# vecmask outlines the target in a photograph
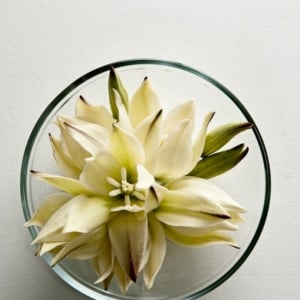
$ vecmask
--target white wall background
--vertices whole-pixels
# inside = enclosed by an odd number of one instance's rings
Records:
[[[0,238],[1,243],[0,276],[0,300],[44,300],[87,299],[82,295],[73,290],[60,280],[41,259],[34,257],[27,228],[23,228],[23,218],[19,194],[19,174],[22,155],[27,138],[36,120],[51,99],[68,84],[81,75],[98,66],[122,59],[147,57],[174,60],[190,65],[203,71],[217,79],[234,92],[243,102],[257,122],[269,152],[273,178],[272,201],[268,220],[261,238],[251,256],[235,274],[221,286],[203,298],[207,300],[300,299],[300,183],[299,177],[300,89],[300,2],[296,0],[276,1],[272,0],[184,1],[129,1],[30,0],[0,0],[0,133],[1,137],[0,158],[1,175]]]

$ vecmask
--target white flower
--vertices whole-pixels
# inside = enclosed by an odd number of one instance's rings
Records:
[[[246,211],[221,189],[207,179],[193,175],[207,159],[203,154],[206,143],[207,128],[214,113],[208,113],[200,129],[194,128],[195,120],[195,106],[193,101],[187,101],[175,107],[165,116],[157,96],[146,77],[130,101],[118,75],[112,69],[109,81],[109,89],[111,113],[103,106],[93,106],[81,97],[77,102],[75,117],[58,116],[57,124],[61,133],[60,138],[50,137],[53,152],[58,166],[64,176],[31,171],[34,176],[57,188],[59,192],[49,195],[44,201],[26,225],[30,226],[35,225],[42,228],[33,243],[39,243],[38,254],[52,253],[54,265],[66,257],[77,259],[91,259],[98,277],[96,283],[102,282],[107,289],[113,276],[117,277],[122,293],[126,292],[131,283],[135,282],[142,270],[145,284],[151,289],[155,278],[161,267],[166,253],[166,238],[176,243],[191,247],[222,243],[237,247],[236,242],[225,232],[238,229],[237,224],[241,219],[240,214]],[[218,133],[213,135],[212,143],[215,152],[218,148]],[[223,169],[230,169],[235,164],[231,163]]]

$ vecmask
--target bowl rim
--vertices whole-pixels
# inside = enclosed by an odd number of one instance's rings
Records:
[[[252,251],[259,239],[265,224],[270,204],[271,190],[271,174],[270,165],[266,148],[261,135],[252,117],[240,100],[227,88],[221,83],[210,76],[190,66],[174,61],[158,59],[141,58],[139,59],[133,59],[117,61],[112,63],[101,66],[83,75],[71,83],[56,96],[48,105],[39,117],[32,130],[27,141],[22,159],[20,177],[20,193],[23,212],[26,222],[31,216],[29,211],[27,195],[27,188],[28,168],[30,161],[30,153],[36,140],[42,126],[47,117],[61,100],[83,83],[96,76],[109,70],[113,66],[114,68],[127,67],[137,65],[153,65],[170,67],[191,73],[205,80],[214,86],[222,92],[236,105],[247,120],[255,125],[252,129],[256,138],[261,154],[263,162],[265,179],[265,188],[264,203],[259,222],[251,241],[244,252],[229,270],[228,270],[219,278],[204,288],[184,298],[190,300],[196,299],[208,293],[219,286],[236,272],[245,261]],[[91,297],[97,297],[99,293],[90,289],[83,283],[77,281],[64,269],[59,264],[52,268],[59,276],[71,286],[80,292]],[[33,240],[36,235],[36,230],[32,227],[27,227]],[[50,257],[46,255],[42,258],[50,265]]]

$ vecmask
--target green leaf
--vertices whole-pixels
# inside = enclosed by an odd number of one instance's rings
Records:
[[[127,92],[122,83],[120,78],[114,68],[111,66],[109,74],[108,84],[108,88],[110,105],[113,117],[118,120],[119,118],[119,114],[117,105],[116,100],[116,96],[115,92],[116,90],[120,97],[120,99],[127,111],[128,109],[128,96]]]
[[[200,160],[195,167],[190,173],[189,175],[204,178],[211,178],[217,176],[226,172],[231,169],[235,166],[247,155],[249,148],[244,146],[244,143],[234,147],[228,150],[225,150],[205,157]]]
[[[246,122],[241,122],[237,123],[229,123],[218,127],[209,132],[206,137],[204,149],[202,155],[204,157],[209,155],[215,152],[225,145],[226,144],[234,137],[238,134],[244,131],[253,127],[253,124]]]

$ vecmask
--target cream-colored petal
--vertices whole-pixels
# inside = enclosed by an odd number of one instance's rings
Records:
[[[36,171],[31,171],[32,175],[41,180],[51,185],[56,188],[71,194],[73,195],[84,194],[88,194],[92,193],[88,190],[87,190],[79,180],[71,178],[52,174],[44,173]]]
[[[74,138],[70,129],[71,127],[66,125],[66,123],[59,117],[57,121],[60,130],[61,146],[61,150],[64,154],[68,161],[72,163],[78,170],[82,170],[84,163],[85,158],[89,157],[92,155],[87,150],[82,147]]]
[[[206,138],[207,130],[209,124],[213,117],[215,113],[213,112],[209,112],[205,117],[201,128],[198,135],[195,140],[193,144],[193,154],[189,171],[191,171],[195,166],[201,157],[204,147]]]
[[[48,220],[44,226],[42,228],[35,239],[32,243],[33,244],[43,241],[49,241],[47,238],[55,233],[59,230],[61,231],[66,222],[67,217],[72,206],[79,202],[88,198],[87,196],[83,195],[78,195],[67,202],[57,210],[55,212]],[[51,241],[58,241],[52,239]]]
[[[38,252],[39,255],[41,256],[47,253],[49,253],[55,249],[66,244],[66,242],[47,242],[49,243],[45,242],[47,243],[43,243],[40,248]]]
[[[147,191],[145,197],[145,212],[146,214],[155,209],[159,206],[166,193],[167,193],[167,189],[162,186],[157,184],[153,184]]]
[[[163,263],[166,252],[166,244],[165,235],[162,227],[159,221],[157,221],[155,217],[150,213],[148,220],[149,220],[149,227],[151,244],[151,248],[149,257],[144,269],[143,276],[146,286],[150,289],[153,285],[155,278],[159,271]]]
[[[195,116],[195,105],[193,100],[190,100],[175,106],[167,115],[163,123],[163,134],[167,134],[171,133],[174,129],[182,120],[187,119],[194,120]],[[192,125],[194,125],[193,122]]]
[[[194,189],[189,191],[183,190],[169,190],[164,198],[161,203],[161,207],[168,209],[169,208],[180,209],[210,214],[218,216],[222,218],[230,218],[229,213],[221,205],[216,202],[214,198],[210,198],[204,190],[197,189],[199,190]]]
[[[99,125],[84,121],[72,118],[60,116],[60,122],[63,122],[67,132],[71,136],[68,136],[90,155],[95,155],[102,149],[107,147],[109,135],[111,131]]]
[[[82,198],[71,206],[68,214],[66,220],[63,230],[64,233],[69,232],[76,232],[87,233],[95,229],[109,220],[110,214],[109,206],[108,201],[99,197],[94,197],[90,198]]]
[[[110,276],[113,270],[113,256],[111,252],[111,246],[108,239],[104,239],[106,240],[103,240],[102,245],[97,257],[95,258],[94,263],[95,266],[97,271],[98,277],[98,279],[94,282],[95,284],[103,282],[106,279]]]
[[[135,127],[142,121],[146,118],[153,113],[158,111],[160,109],[160,105],[158,97],[156,93],[153,89],[148,79],[146,77],[141,85],[135,93],[132,98],[129,105],[129,109],[128,113],[134,127]]]
[[[136,168],[137,170],[137,174],[138,180],[136,184],[136,189],[140,189],[143,190],[147,189],[152,185],[155,183],[154,177],[150,174],[146,168],[139,164],[138,164]]]
[[[97,256],[98,253],[101,247],[101,243],[106,234],[105,226],[94,231],[82,234],[68,242],[58,253],[51,261],[51,265],[54,265],[67,256],[78,259],[88,259]]]
[[[116,258],[114,261],[113,270],[114,274],[117,278],[122,295],[123,294],[125,294],[132,283],[131,279],[130,278],[120,265]]]
[[[180,179],[171,182],[167,184],[166,188],[173,190],[179,190],[197,194],[198,193],[203,194],[201,195],[206,195],[207,198],[214,199],[214,201],[228,211],[234,211],[242,213],[247,211],[244,208],[230,197],[225,191],[215,184],[209,180],[201,178],[198,178],[187,176]]]
[[[77,101],[76,104],[76,117],[82,120],[97,124],[102,126],[108,129],[108,130],[112,130],[112,126],[113,120],[112,116],[110,112],[104,105],[94,106],[90,104],[81,96]]]
[[[214,226],[219,223],[224,221],[224,219],[219,217],[199,212],[192,211],[179,209],[170,208],[160,206],[157,210],[154,211],[154,215],[159,221],[168,225],[174,226],[193,227],[204,228]]]
[[[162,110],[160,110],[152,114],[142,121],[139,124],[135,129],[135,135],[137,136],[144,148],[145,156],[145,166],[151,173],[155,168],[157,160],[157,154],[161,141],[161,137],[162,133],[161,129],[162,121]]]
[[[182,234],[176,230],[176,227],[164,226],[164,231],[167,237],[172,241],[181,245],[192,247],[206,246],[216,244],[225,244],[238,248],[238,246],[233,238],[223,232],[219,231],[212,232],[207,234],[196,236],[190,236],[183,234]]]
[[[158,156],[158,160],[156,165],[156,169],[154,173],[155,177],[160,178],[177,178],[182,176],[186,174],[190,166],[190,162],[192,158],[192,136],[192,120],[184,120],[178,124],[178,125],[168,136],[159,150],[157,154]]]
[[[145,254],[148,241],[148,225],[147,218],[141,219],[143,220],[138,220],[134,213],[121,212],[111,221],[109,222],[108,227],[109,235],[113,251],[121,267],[127,274],[131,280],[135,282],[143,264],[143,259]]]
[[[49,135],[51,145],[53,153],[53,155],[56,161],[58,167],[62,172],[65,176],[71,177],[74,178],[78,178],[81,170],[79,169],[69,157],[63,148],[61,140],[55,138],[51,135]]]
[[[110,191],[115,188],[107,181],[107,177],[113,178],[120,183],[121,178],[120,173],[121,166],[114,156],[108,151],[100,151],[95,157],[86,159],[85,166],[81,175],[80,176],[80,180],[83,185],[88,189],[94,193],[98,195],[102,195],[107,196]]]
[[[58,193],[53,193],[49,195],[46,197],[38,208],[33,215],[32,218],[25,223],[25,226],[33,226],[33,225],[37,226],[42,227],[55,212],[56,211],[68,201],[71,199],[71,195],[61,192],[56,192]]]
[[[110,144],[110,149],[112,153],[119,162],[121,166],[125,167],[127,169],[129,177],[131,176],[136,177],[136,165],[139,164],[143,165],[145,158],[144,150],[142,145],[135,135],[131,133],[126,131],[119,127],[115,125],[113,131],[111,135]]]

